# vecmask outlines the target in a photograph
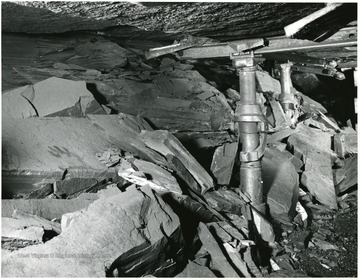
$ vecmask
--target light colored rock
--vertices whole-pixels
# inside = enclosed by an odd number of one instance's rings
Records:
[[[121,193],[120,189],[115,185],[117,184],[113,184],[108,186],[104,189],[99,190],[96,194],[99,198],[106,198],[111,196],[120,194]]]
[[[269,73],[268,72],[260,71],[256,71],[256,88],[258,92],[267,93],[272,93],[274,97],[280,95],[281,91],[281,86],[279,81],[271,77]]]
[[[330,243],[324,240],[322,240],[318,238],[313,237],[311,240],[320,250],[339,250],[339,248],[337,246]]]
[[[63,214],[61,218],[61,231],[63,231],[71,225],[77,217],[81,216],[84,211],[85,210],[80,210],[75,212]]]
[[[12,217],[22,222],[28,226],[35,226],[44,228],[44,229],[49,231],[53,231],[59,234],[61,233],[61,229],[60,224],[56,222],[50,221],[41,217],[16,210],[13,211]]]
[[[63,116],[71,115],[79,116],[86,114],[103,111],[101,107],[94,98],[91,92],[87,90],[85,81],[74,81],[53,77],[37,83],[33,86],[33,90],[22,94],[34,107],[39,116]]]
[[[225,93],[231,100],[235,101],[239,101],[241,100],[240,93],[233,89],[229,88],[230,89],[227,89]]]
[[[2,277],[104,277],[116,269],[127,275],[139,276],[151,274],[156,270],[175,262],[166,257],[172,254],[173,259],[181,247],[179,243],[180,225],[178,217],[172,211],[159,197],[155,197],[151,189],[143,187],[141,191],[134,188],[127,189],[124,193],[104,199],[97,200],[60,234],[44,244],[31,246],[6,255],[2,260]],[[171,239],[174,245],[167,243]]]
[[[212,162],[210,167],[212,174],[216,179],[217,185],[229,185],[232,175],[233,169],[238,148],[238,142],[234,142],[232,143],[226,143],[219,147],[217,147],[214,153]]]
[[[40,226],[33,225],[30,223],[16,219],[12,218],[4,218],[4,216],[1,220],[1,236],[4,237],[16,239],[29,240],[41,242],[44,234],[44,228]]]
[[[161,193],[172,192],[182,194],[182,190],[174,177],[167,171],[161,167],[153,163],[137,159],[131,160],[131,164],[127,163],[123,165],[121,164],[119,168],[118,175],[129,181],[134,184],[142,186],[148,185],[156,191]],[[121,162],[124,163],[124,161]]]
[[[287,150],[283,150],[282,153],[285,156],[289,159],[295,168],[298,173],[302,172],[302,168],[304,164],[302,160],[292,154]],[[278,150],[278,147],[277,148]]]
[[[222,249],[216,241],[212,234],[205,224],[201,223],[200,222],[198,230],[199,237],[203,245],[205,250],[209,252],[211,256],[212,264],[211,268],[218,271],[225,277],[239,277],[239,274],[235,270],[230,264],[223,252]]]
[[[308,148],[319,150],[327,154],[332,158],[336,160],[337,156],[334,151],[331,150],[331,138],[332,134],[313,128],[307,127],[303,123],[299,123],[297,126],[296,132],[291,135],[288,139],[287,143],[289,147],[293,152],[293,154],[300,158],[304,155],[308,154]]]
[[[270,244],[274,244],[275,240],[275,234],[271,223],[264,217],[262,213],[258,212],[255,208],[251,208],[252,215],[253,217],[253,221],[256,227],[258,233],[263,240],[270,243]]]
[[[289,127],[291,123],[289,119],[285,114],[280,103],[281,102],[279,102],[275,100],[270,100],[269,102],[271,106],[272,111],[275,121],[275,129],[279,129],[283,130],[284,128]]]
[[[162,130],[156,131],[142,131],[140,135],[143,142],[149,147],[166,157],[171,156],[176,157],[191,174],[197,182],[201,187],[201,192],[203,193],[209,189],[214,187],[214,183],[212,178],[207,172],[196,160],[184,147],[170,132]]]
[[[332,160],[337,158],[336,154],[331,149],[331,134],[313,128],[307,127],[302,124],[298,124],[298,132],[290,136],[288,140],[288,146],[292,149],[294,154],[300,158],[302,158],[305,165],[304,171],[301,178],[301,182],[319,202],[333,209],[337,209],[337,205],[332,170]]]
[[[302,175],[301,182],[309,191],[320,203],[329,207],[332,209],[338,209],[337,205],[334,182],[333,181],[331,165],[331,160],[329,156],[323,152],[319,151],[310,148],[308,155],[304,158],[305,166],[305,170]]]
[[[268,135],[267,139],[267,143],[277,143],[281,141],[283,139],[288,137],[293,134],[297,132],[296,127],[295,129],[289,128],[288,128],[276,132],[272,134]]]
[[[2,110],[3,122],[7,122],[8,118],[19,119],[23,119],[31,117],[35,117],[38,115],[34,109],[31,104],[22,94],[27,91],[32,92],[34,87],[30,85],[11,90],[6,92],[2,94]]]
[[[264,190],[264,196],[269,207],[270,215],[277,220],[291,222],[296,214],[296,204],[298,200],[299,192],[299,176],[294,166],[284,153],[275,148],[266,148],[262,162],[262,171]]]
[[[3,199],[1,202],[1,209],[2,217],[11,217],[15,209],[16,210],[32,214],[46,219],[51,220],[55,218],[60,218],[63,214],[72,212],[80,210],[90,205],[95,199],[95,198],[88,199],[80,198],[61,200],[63,199],[51,199],[48,198],[44,199]]]
[[[346,159],[345,158],[345,163],[344,167],[340,170],[344,170],[344,178],[340,183],[336,185],[335,189],[337,194],[341,193],[348,190],[348,189],[352,187],[358,183],[358,171],[357,156],[353,156]]]
[[[351,154],[358,154],[357,133],[339,133],[334,136],[334,147],[335,151],[339,157],[344,158],[346,155]]]

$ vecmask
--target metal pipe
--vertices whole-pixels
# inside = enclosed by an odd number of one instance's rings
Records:
[[[279,100],[284,111],[286,115],[292,118],[294,112],[293,111],[293,96],[291,92],[292,83],[291,78],[291,69],[292,63],[289,62],[287,63],[280,64],[280,75],[281,89],[281,93],[279,97]]]
[[[257,49],[255,53],[259,55],[261,54],[272,53],[282,52],[299,51],[312,50],[324,48],[341,47],[347,47],[357,45],[357,41],[355,40],[350,40],[348,41],[340,41],[318,43],[310,42],[304,42],[303,45],[297,44],[299,45],[294,45],[286,47],[279,47],[271,48],[273,47],[263,48],[258,50]],[[273,42],[271,40],[270,42],[270,47]]]
[[[258,160],[247,162],[240,162],[240,188],[244,193],[248,195],[251,200],[251,204],[260,211],[264,213],[265,209],[263,202],[263,190],[261,170],[261,159],[256,159]],[[241,102],[242,105],[250,105],[257,104],[256,98],[255,75],[256,68],[253,66],[247,66],[243,67],[239,67],[238,70],[240,90]],[[240,141],[242,144],[242,152],[252,152],[259,146],[260,140],[258,126],[258,122],[251,122],[239,121],[239,127]]]
[[[321,43],[311,42],[313,41],[295,39],[283,38],[269,38],[269,46],[254,50],[255,55],[269,54],[282,52],[301,51],[313,50],[327,48],[337,48],[342,47],[357,46],[357,40],[353,39],[344,41],[325,41]],[[234,42],[211,44],[205,44],[201,46],[197,46],[190,48],[184,49],[179,55],[181,59],[190,59],[213,58],[229,57],[230,54],[240,52],[232,47],[242,41],[234,41]],[[245,39],[243,45],[246,45],[246,41]]]

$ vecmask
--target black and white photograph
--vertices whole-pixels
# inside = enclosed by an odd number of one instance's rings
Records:
[[[2,115],[1,136],[1,278],[100,278],[113,277],[206,278],[358,278],[358,170],[357,25],[358,3],[354,1],[333,2],[183,1],[89,1],[1,1],[1,109]]]

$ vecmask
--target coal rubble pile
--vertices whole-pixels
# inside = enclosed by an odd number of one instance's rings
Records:
[[[283,112],[278,99],[281,90],[280,83],[259,65],[256,74],[257,99],[269,123],[266,149],[261,161],[265,200],[268,208],[266,217],[252,207],[249,198],[239,188],[238,134],[234,120],[235,106],[241,99],[234,69],[213,66],[214,71],[235,77],[233,86],[209,80],[199,73],[190,61],[181,61],[174,55],[145,61],[143,51],[132,46],[122,46],[100,36],[55,37],[8,35],[3,38],[12,51],[2,53],[4,61],[11,61],[3,67],[2,128],[2,276],[9,277],[258,277],[357,276],[357,132],[350,126],[342,126],[329,115],[325,107],[294,88],[296,118],[291,123]],[[21,41],[28,45],[25,55],[15,47]]]

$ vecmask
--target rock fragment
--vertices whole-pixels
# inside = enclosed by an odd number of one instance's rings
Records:
[[[234,142],[232,143],[226,143],[216,149],[214,153],[212,162],[210,167],[212,174],[216,179],[217,185],[229,185],[231,177],[232,177],[233,169],[238,148],[238,142]]]
[[[277,97],[281,92],[281,86],[279,81],[270,76],[268,72],[262,71],[256,71],[256,88],[258,92],[267,93],[269,93],[273,95],[273,97]]]
[[[36,111],[31,104],[22,94],[28,91],[30,92],[34,91],[32,86],[25,86],[7,91],[2,94],[2,111],[3,121],[6,122],[8,118],[21,119],[38,116]]]
[[[173,192],[180,194],[183,193],[181,189],[175,178],[167,171],[161,167],[153,163],[141,160],[135,159],[127,164],[121,165],[118,172],[118,175],[131,182],[138,185],[143,186],[148,185],[156,191],[160,193]]]
[[[295,210],[299,195],[299,177],[297,171],[292,163],[284,153],[275,148],[266,148],[262,162],[262,169],[264,189],[264,194],[266,201],[269,206],[270,215],[277,220],[284,220],[290,223],[296,214],[296,210]]]
[[[3,163],[2,167],[3,183],[3,193],[8,197],[19,192],[28,193],[37,188],[38,184],[58,181],[69,178],[93,178],[100,182],[105,179],[117,178],[116,170],[110,168],[98,160],[96,154],[100,153],[109,148],[117,148],[131,153],[143,159],[167,166],[165,158],[147,147],[141,140],[137,139],[141,129],[147,128],[135,117],[124,114],[117,115],[89,115],[85,118],[69,118],[65,117],[49,118],[32,118],[21,120],[14,120],[3,123]],[[72,182],[65,180],[60,184]],[[81,183],[83,179],[75,179]],[[73,185],[75,189],[79,186]]]
[[[346,191],[350,188],[357,184],[358,180],[358,173],[357,156],[353,156],[346,159],[345,158],[345,163],[343,168],[339,169],[343,171],[344,178],[335,186],[336,193],[338,194],[342,193]]]
[[[97,42],[89,42],[76,46],[75,49],[76,56],[70,58],[65,62],[78,65],[82,67],[93,69],[106,69],[110,70],[116,66],[121,67],[125,66],[127,63],[127,58],[126,53],[130,51],[128,51],[117,44],[109,41],[105,40]]]
[[[134,187],[118,195],[96,201],[59,235],[48,242],[44,244],[27,247],[5,255],[2,261],[2,275],[7,277],[103,277],[112,275],[116,271],[120,272],[120,276],[139,277],[150,274],[176,263],[181,257],[182,241],[179,220],[169,207],[160,198],[155,196],[149,188],[142,188],[141,192]],[[162,276],[166,276],[165,272]]]
[[[208,267],[200,265],[190,260],[188,264],[186,266],[184,270],[180,273],[176,275],[176,278],[189,278],[187,277],[196,278],[216,278],[216,276]]]
[[[99,182],[94,178],[68,178],[70,179],[60,180],[55,182],[54,185],[54,194],[59,197],[67,197],[85,189],[91,188],[93,186]]]
[[[60,218],[63,214],[76,211],[85,208],[91,204],[96,198],[86,199],[79,197],[80,198],[62,200],[58,199],[52,199],[48,198],[42,199],[2,199],[1,207],[2,217],[12,217],[14,210],[16,210],[38,216],[46,219],[51,220],[55,218]]]
[[[358,153],[357,137],[357,133],[339,133],[334,136],[334,148],[336,153],[340,158],[344,158],[346,155]]]
[[[218,271],[222,274],[223,277],[239,277],[239,275],[230,264],[226,258],[221,248],[217,243],[215,239],[205,224],[201,223],[199,225],[199,236],[202,243],[204,247],[211,255],[212,265],[211,269]]]
[[[186,169],[190,172],[193,177],[201,187],[201,194],[214,187],[214,181],[207,172],[183,146],[172,134],[167,131],[161,130],[152,132],[148,131],[141,131],[141,137],[142,141],[150,148],[167,157],[170,155],[178,159]]]
[[[30,224],[25,221],[21,221],[17,219],[11,218],[5,218],[3,217],[1,221],[1,236],[7,238],[25,240],[29,240],[38,242],[42,242],[44,233],[44,228],[43,228],[39,226],[35,226]]]
[[[53,77],[40,82],[39,82],[32,86],[28,86],[7,92],[3,101],[3,108],[11,109],[15,113],[6,114],[6,118],[10,117],[17,118],[21,118],[35,116],[72,116],[79,117],[85,114],[94,113],[106,114],[102,108],[97,102],[91,92],[87,90],[85,81],[74,81]],[[17,103],[24,104],[19,107]],[[25,106],[24,108],[26,102],[31,106]],[[24,101],[20,100],[22,97]]]
[[[60,224],[48,220],[38,216],[19,211],[20,210],[14,210],[12,217],[22,222],[28,226],[33,226],[42,227],[44,230],[53,231],[59,234],[61,233],[61,229]]]

